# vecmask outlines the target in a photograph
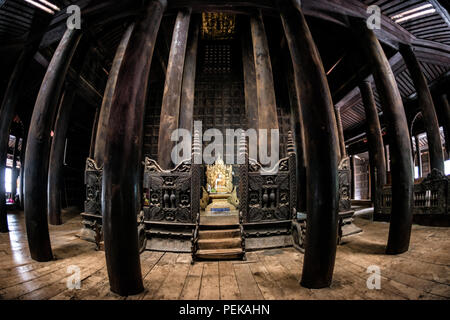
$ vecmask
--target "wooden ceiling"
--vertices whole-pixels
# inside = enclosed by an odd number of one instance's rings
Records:
[[[382,28],[377,34],[387,51],[402,96],[405,100],[414,98],[415,91],[412,81],[400,55],[395,50],[398,42],[409,43],[413,45],[429,84],[450,71],[450,19],[448,13],[441,5],[447,0],[378,0],[301,0],[306,16],[324,21],[330,29],[336,24],[345,31],[346,25],[345,16],[364,16],[366,6],[374,4],[380,6],[383,15]],[[104,69],[108,70],[118,44],[127,24],[135,18],[144,0],[127,1],[123,0],[52,0],[61,10],[51,17],[51,22],[41,43],[41,49],[55,46],[65,29],[66,7],[71,4],[78,4],[82,10],[83,23],[87,23],[89,36],[104,59]],[[22,48],[33,25],[43,23],[49,19],[49,15],[22,0],[0,0],[0,69],[11,67],[16,55]],[[325,47],[321,52],[323,61],[337,61],[337,66],[333,73],[339,73],[337,77],[333,74],[329,76],[334,102],[341,110],[344,131],[349,132],[364,127],[365,113],[357,85],[356,76],[342,70],[353,63],[351,55],[339,62],[336,54]],[[203,10],[237,13],[247,13],[259,6],[268,15],[277,16],[273,0],[258,1],[254,0],[239,1],[171,0],[158,40],[159,44],[155,53],[163,71],[170,44],[171,26],[173,22],[173,15],[178,8],[191,3],[199,13]],[[406,21],[396,23],[390,18],[407,11],[424,5],[431,5],[435,12]],[[314,35],[318,34],[325,39],[316,39],[316,42],[327,42],[326,33],[316,33],[312,30]],[[362,77],[372,79],[367,69],[361,68]],[[376,89],[375,96],[380,113],[381,107]],[[350,46],[346,48],[340,48],[339,52],[349,50]]]
[[[415,48],[423,72],[429,84],[446,74],[450,69],[450,21],[448,13],[437,1],[411,0],[406,1],[402,0],[377,1],[371,0],[361,0],[366,5],[378,5],[381,9],[382,14],[390,18],[409,10],[426,5],[431,5],[437,11],[422,16],[399,23],[400,26],[412,34],[420,40],[424,40],[441,44],[442,50],[446,50],[445,54],[449,59],[440,59],[421,51],[420,47]],[[359,127],[364,127],[365,118],[365,114],[361,96],[357,87],[355,87],[342,99],[335,104],[340,108],[344,131],[353,131]],[[410,75],[399,52],[390,59],[391,66],[395,75],[401,96],[406,101],[415,97],[415,89]],[[375,98],[377,103],[378,110],[382,115],[382,110],[378,94],[375,87],[373,86]],[[373,85],[373,79],[371,76],[370,79]]]

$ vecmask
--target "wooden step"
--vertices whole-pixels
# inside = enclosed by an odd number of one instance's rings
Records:
[[[207,249],[220,249],[237,248],[241,248],[241,238],[239,237],[235,237],[233,238],[211,239],[202,239],[198,241],[198,246],[200,250]]]
[[[234,229],[228,229],[208,230],[200,230],[199,233],[199,239],[214,239],[227,238],[240,237],[240,229],[236,228]]]
[[[233,248],[229,249],[208,249],[198,250],[196,253],[196,257],[200,259],[215,260],[237,259],[238,259],[242,258],[243,254],[242,248]]]
[[[205,229],[209,228],[210,229],[225,229],[234,228],[239,225],[239,217],[236,215],[232,215],[228,216],[201,216],[200,219],[200,227]]]

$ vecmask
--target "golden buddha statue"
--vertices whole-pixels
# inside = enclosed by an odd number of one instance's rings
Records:
[[[233,174],[231,165],[225,165],[222,159],[219,155],[214,165],[207,165],[206,171],[207,183],[207,189],[208,190],[203,189],[204,195],[201,200],[202,204],[206,205],[210,198],[213,202],[206,206],[205,210],[207,213],[218,214],[218,213],[225,214],[236,211],[236,207],[240,201],[237,198],[236,191],[232,182]],[[208,195],[204,192],[207,191]]]
[[[228,193],[232,192],[233,188],[232,179],[232,165],[225,165],[220,155],[219,155],[214,165],[207,165],[206,173],[207,179],[207,188],[209,193]]]

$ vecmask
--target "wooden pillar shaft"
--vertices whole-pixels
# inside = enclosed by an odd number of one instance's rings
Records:
[[[26,147],[27,139],[27,133],[25,130],[22,142],[21,152],[20,157],[20,164],[19,185],[19,189],[20,209],[24,209],[24,165]]]
[[[380,44],[373,31],[367,28],[365,21],[358,21],[356,26],[360,28],[362,35],[362,45],[365,50],[373,68],[373,73],[378,93],[379,93],[390,136],[390,144],[389,151],[391,159],[392,193],[392,208],[390,220],[390,226],[388,242],[386,252],[389,254],[397,254],[407,251],[409,247],[412,221],[412,210],[411,206],[412,200],[413,178],[413,173],[411,151],[411,145],[408,126],[402,100],[392,70]]]
[[[371,181],[372,181],[371,188],[374,200],[378,199],[383,187],[386,183],[386,167],[384,149],[380,123],[378,116],[378,112],[372,89],[371,83],[367,81],[363,81],[359,86],[365,111],[367,130],[367,136],[369,148],[369,154]],[[373,203],[377,206],[377,200]],[[378,212],[377,207],[374,212]]]
[[[341,117],[340,110],[339,108],[334,108],[336,120],[338,133],[339,141],[339,143],[340,159],[342,159],[346,157],[347,155],[345,144],[345,140],[343,130]]]
[[[158,163],[163,169],[167,169],[171,168],[175,165],[172,161],[171,154],[175,143],[171,140],[171,136],[174,131],[178,129],[180,112],[181,89],[182,87],[183,73],[185,62],[185,57],[190,20],[191,10],[187,9],[178,12],[173,32],[172,41],[170,50],[161,109],[158,148]]]
[[[418,168],[418,177],[421,178],[423,174],[422,173],[423,168],[422,165],[422,155],[421,151],[420,142],[418,136],[414,136],[416,148],[416,153]]]
[[[293,63],[296,92],[300,102],[303,121],[307,154],[307,218],[306,245],[301,284],[309,288],[319,288],[331,286],[337,244],[338,186],[337,172],[338,160],[338,142],[336,121],[331,96],[322,62],[303,14],[300,8],[294,8],[290,0],[277,0]]]
[[[186,129],[193,134],[193,117],[194,109],[195,87],[196,72],[198,49],[198,42],[200,27],[200,21],[197,16],[194,18],[189,31],[183,74],[180,110],[179,127]]]
[[[270,152],[272,142],[270,138],[270,129],[278,129],[278,119],[273,76],[268,43],[262,16],[261,11],[259,13],[250,17],[250,22],[252,38],[254,60],[256,81],[256,88],[258,108],[258,129],[267,129],[267,144],[261,144],[265,141],[259,138],[259,150],[267,148],[267,152]]]
[[[250,28],[243,28],[242,32],[241,43],[242,50],[243,68],[244,85],[245,103],[245,107],[248,125],[248,129],[249,128],[257,130],[259,126],[258,121],[258,105],[256,84],[255,65],[250,27],[246,24]]]
[[[27,140],[27,151],[25,157],[25,216],[28,241],[31,257],[38,261],[48,261],[53,259],[49,236],[47,221],[47,195],[48,167],[50,148],[50,132],[64,80],[72,58],[81,36],[80,30],[75,29],[66,31],[53,56],[45,74],[34,108]]]
[[[21,54],[18,59],[9,81],[2,103],[0,111],[0,232],[8,232],[5,192],[5,174],[7,154],[9,140],[10,126],[15,113],[15,109],[20,97],[23,80],[28,66],[35,52],[32,48],[26,48]]]
[[[94,155],[96,142],[96,135],[98,127],[100,112],[100,108],[98,107],[97,106],[96,111],[94,117],[94,121],[92,126],[90,143],[89,156],[89,158],[94,159]]]
[[[290,109],[291,113],[290,122],[293,129],[293,136],[295,144],[296,156],[296,179],[297,201],[296,207],[299,212],[305,213],[307,209],[306,200],[307,202],[306,163],[306,157],[305,138],[303,120],[302,118],[300,101],[295,92],[295,78],[294,78],[292,62],[289,51],[284,58],[285,62],[285,67],[286,79],[290,101]]]
[[[123,296],[139,293],[143,290],[143,286],[138,245],[137,216],[140,209],[140,178],[142,155],[143,121],[145,114],[145,103],[151,63],[158,31],[167,2],[153,0],[148,3],[130,35],[116,79],[114,93],[111,99],[110,114],[107,126],[101,200],[102,204],[103,230],[106,260],[111,290]]]
[[[422,113],[424,125],[426,131],[428,143],[428,147],[430,158],[430,169],[436,169],[444,173],[445,170],[444,165],[444,159],[437,116],[432,97],[425,77],[411,46],[407,45],[400,46],[400,51],[406,64],[414,84],[417,94],[419,107]]]
[[[355,158],[352,154],[350,157],[350,161],[351,179],[351,199],[355,199],[356,183],[356,171],[355,162]]]
[[[75,96],[75,89],[70,87],[72,85],[67,83],[65,91],[62,97],[55,123],[54,133],[51,146],[49,164],[47,192],[47,204],[49,223],[53,225],[58,225],[62,224],[61,213],[61,195],[63,190],[64,160],[64,155],[66,138],[69,125],[70,116]]]
[[[10,126],[15,114],[16,107],[23,92],[22,87],[29,71],[28,66],[32,62],[44,32],[51,20],[51,15],[44,17],[44,21],[36,14],[32,20],[31,30],[27,38],[27,43],[19,56],[12,73],[0,107],[0,232],[8,232],[5,192],[5,173],[7,152],[9,137]],[[21,163],[23,167],[22,159]]]
[[[17,181],[18,175],[16,166],[17,166],[18,147],[19,143],[20,137],[16,136],[16,137],[13,154],[12,174],[12,178],[11,193],[13,199],[14,199],[17,193]]]
[[[450,158],[450,105],[448,100],[448,96],[446,94],[439,96],[439,102],[441,109],[441,113],[443,117],[442,121],[444,130],[445,140],[445,144],[447,153],[447,157]]]
[[[134,27],[134,24],[130,24],[126,30],[116,51],[112,66],[108,78],[100,110],[96,133],[95,141],[94,158],[98,167],[103,167],[105,149],[107,130],[108,132],[108,124],[110,113],[111,103],[116,87],[117,78],[130,37]]]

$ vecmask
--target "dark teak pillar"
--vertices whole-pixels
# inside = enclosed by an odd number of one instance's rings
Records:
[[[44,32],[51,20],[50,15],[46,15],[43,21],[34,17],[32,23],[25,47],[18,58],[11,76],[0,107],[0,232],[8,232],[5,192],[5,173],[7,153],[9,138],[10,126],[15,114],[16,107],[23,92],[22,88],[24,80],[29,72],[28,67],[34,56],[38,48],[41,39]],[[23,159],[21,159],[21,165],[23,168]],[[25,149],[23,145],[22,149]]]
[[[171,153],[175,143],[171,141],[171,136],[174,130],[178,129],[180,110],[180,101],[186,50],[191,12],[189,8],[178,12],[173,32],[172,41],[170,50],[165,82],[161,111],[158,147],[158,163],[164,169],[172,168],[174,165],[171,158]]]
[[[345,140],[343,130],[342,122],[341,118],[340,109],[335,107],[334,109],[335,113],[337,127],[338,133],[339,142],[340,158],[341,159],[345,158],[347,155],[345,144]]]
[[[258,129],[267,129],[267,145],[261,145],[261,139],[259,139],[259,148],[267,148],[268,154],[271,150],[270,129],[278,129],[278,120],[273,76],[268,43],[261,13],[260,12],[256,15],[251,16],[250,20],[253,48],[256,82],[256,88],[258,108]]]
[[[0,232],[8,232],[7,214],[5,192],[5,174],[7,154],[9,140],[10,126],[15,114],[15,109],[20,97],[23,80],[26,74],[27,67],[35,51],[30,48],[26,48],[21,54],[18,59],[8,84],[0,109]]]
[[[242,36],[241,40],[243,65],[244,89],[245,99],[245,107],[248,124],[248,128],[257,130],[259,126],[258,123],[258,110],[257,91],[256,86],[255,63],[253,52],[252,40],[250,30],[246,28],[242,28]],[[249,26],[248,21],[245,26]]]
[[[118,71],[114,93],[111,100],[109,121],[107,126],[102,188],[102,207],[104,240],[106,260],[111,291],[124,296],[138,293],[143,290],[143,286],[138,245],[137,216],[140,209],[139,203],[141,195],[139,191],[142,154],[143,123],[146,97],[150,68],[158,31],[167,2],[162,0],[149,2],[135,26],[125,49],[121,65]]]
[[[96,132],[94,154],[94,159],[98,167],[103,167],[105,149],[107,130],[108,132],[108,124],[112,99],[116,88],[116,84],[118,75],[129,40],[135,24],[130,24],[123,35],[115,54],[111,69],[108,78],[100,110]]]
[[[306,159],[305,138],[302,115],[300,111],[301,107],[300,102],[295,93],[295,83],[292,62],[289,52],[286,49],[286,54],[283,58],[285,61],[284,66],[284,70],[286,74],[286,79],[290,101],[290,109],[291,115],[290,120],[291,128],[293,128],[293,137],[295,142],[296,166],[297,205],[296,207],[299,212],[305,213],[307,209],[306,203],[307,199],[306,182]]]
[[[294,70],[295,84],[297,96],[300,102],[304,128],[307,163],[307,218],[306,243],[301,285],[308,288],[318,288],[327,287],[331,285],[336,253],[337,238],[338,194],[338,152],[339,144],[333,104],[321,58],[303,14],[299,8],[295,8],[290,0],[278,0],[282,21],[291,54]]]
[[[51,147],[49,163],[49,168],[47,192],[47,199],[49,224],[58,225],[62,224],[61,213],[61,196],[63,188],[64,154],[66,137],[69,125],[70,116],[75,96],[75,89],[72,88],[73,84],[68,83],[62,97],[55,123],[55,127]]]
[[[80,31],[75,29],[66,31],[55,52],[49,65],[41,86],[34,108],[27,140],[27,151],[25,157],[25,170],[24,174],[25,182],[25,217],[29,248],[33,259],[39,261],[48,261],[53,259],[47,223],[47,195],[48,165],[50,149],[50,132],[64,80],[73,55],[81,36]]]
[[[23,211],[24,207],[24,160],[25,156],[26,144],[27,133],[25,130],[24,135],[22,142],[20,157],[20,165],[21,163],[19,178],[20,182],[19,185],[19,189],[20,207]]]
[[[422,157],[420,143],[418,136],[414,136],[416,148],[416,155],[418,162],[417,161],[418,167],[418,177],[421,178],[422,176]]]
[[[432,97],[425,77],[411,46],[402,45],[400,47],[400,51],[411,75],[417,94],[419,107],[422,113],[425,128],[427,135],[429,155],[430,157],[430,169],[437,169],[443,173],[445,172],[444,163],[444,159],[440,134],[438,121]]]
[[[18,151],[19,141],[20,139],[17,135],[16,137],[13,154],[12,174],[12,183],[11,190],[12,198],[14,199],[17,193],[17,181],[18,175],[16,165],[17,167],[17,161]]]
[[[439,96],[439,102],[443,118],[441,121],[443,125],[445,138],[445,144],[448,158],[449,156],[450,158],[450,105],[448,100],[448,96],[446,94]]]
[[[195,86],[197,59],[198,43],[200,24],[198,17],[194,17],[189,31],[188,40],[186,51],[186,56],[184,64],[181,97],[179,127],[186,129],[193,134],[193,118],[194,108]]]
[[[373,68],[373,74],[387,123],[390,139],[389,152],[391,160],[392,194],[392,207],[390,221],[389,235],[386,252],[389,254],[398,254],[407,251],[409,247],[412,221],[412,210],[413,170],[411,152],[411,144],[406,116],[401,97],[392,70],[381,46],[373,31],[368,29],[364,21],[358,21],[357,25],[361,31],[362,37],[362,47],[364,48]]]
[[[383,186],[386,184],[386,167],[383,141],[376,103],[374,97],[371,85],[371,83],[367,81],[363,81],[359,86],[365,110],[369,155],[372,193],[375,206],[378,204],[377,200],[382,191]],[[376,207],[374,213],[378,212]]]

